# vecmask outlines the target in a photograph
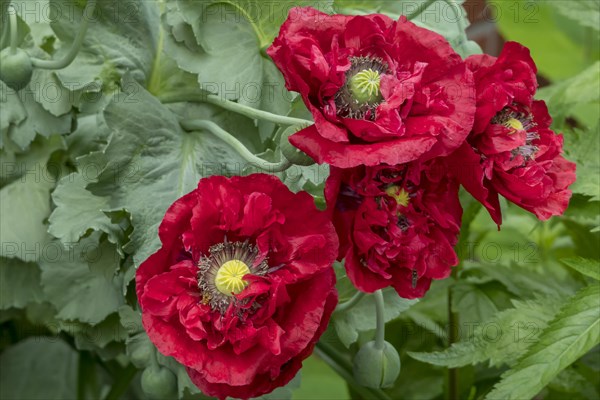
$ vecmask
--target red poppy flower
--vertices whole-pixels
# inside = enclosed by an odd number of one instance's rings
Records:
[[[221,398],[228,396],[239,398],[255,397],[269,392],[293,378],[325,329],[337,301],[334,270],[331,266],[337,254],[338,243],[335,231],[326,214],[317,210],[310,195],[303,192],[294,194],[274,176],[255,174],[245,177],[226,178],[217,176],[200,180],[197,189],[179,199],[168,209],[159,229],[162,247],[139,266],[136,275],[137,294],[142,310],[143,324],[150,339],[162,354],[173,357],[185,366],[192,381],[206,394]]]
[[[422,297],[428,289],[432,279],[445,279],[458,260],[453,248],[460,228],[462,212],[458,196],[458,183],[448,178],[445,171],[437,161],[433,160],[426,164],[414,163],[395,166],[358,167],[351,169],[332,168],[326,184],[325,194],[340,240],[339,259],[345,258],[345,267],[349,278],[358,289],[369,293],[391,285],[404,298]]]
[[[362,16],[328,15],[311,8],[293,8],[273,44],[267,51],[283,74],[288,89],[299,92],[314,118],[315,124],[291,136],[290,142],[320,163],[327,163],[340,168],[386,163],[391,165],[448,154],[462,144],[472,125],[475,104],[472,76],[461,59],[442,36],[413,24],[402,17],[397,22],[381,14]]]
[[[474,74],[477,94],[477,109],[473,130],[464,145],[450,157],[450,161],[461,182],[470,193],[484,204],[497,224],[501,225],[501,215],[498,194],[502,195],[510,201],[533,213],[540,219],[544,220],[563,213],[568,205],[571,194],[567,187],[575,181],[575,164],[562,157],[563,138],[549,129],[552,120],[543,101],[534,101],[533,97],[537,89],[536,68],[527,48],[515,42],[508,42],[498,58],[486,55],[475,55],[467,58],[467,64]]]

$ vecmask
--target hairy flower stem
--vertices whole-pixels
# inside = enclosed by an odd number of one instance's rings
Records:
[[[297,125],[305,127],[313,124],[313,121],[279,115],[260,110],[232,101],[224,99],[217,95],[211,94],[204,92],[191,92],[187,93],[177,93],[158,96],[161,102],[165,104],[183,102],[202,102],[212,104],[247,117],[254,119],[258,119],[272,122],[281,125]]]
[[[367,294],[361,291],[358,291],[347,301],[338,305],[335,310],[336,313],[339,313],[344,312],[350,309],[360,302],[360,300]]]
[[[448,348],[459,340],[459,314],[452,309],[453,295],[453,284],[448,287],[447,301],[448,323]],[[459,400],[459,368],[448,368],[448,400]],[[456,281],[456,277],[458,273],[458,270],[461,265],[460,262],[453,270],[451,275],[454,283]]]
[[[266,161],[258,157],[251,152],[238,140],[232,135],[213,122],[208,120],[188,120],[180,122],[182,126],[186,131],[206,130],[216,136],[232,148],[245,160],[251,165],[262,170],[273,173],[274,172],[280,172],[286,170],[292,165],[288,160],[283,157],[279,162],[274,163]]]
[[[429,6],[433,4],[436,0],[428,0],[420,5],[415,11],[410,14],[406,16],[408,20],[412,20],[417,17],[425,11]]]
[[[18,30],[18,26],[17,13],[15,7],[11,2],[8,7],[7,11],[10,19],[9,21],[10,29],[10,54],[16,54],[17,48]]]
[[[354,378],[352,371],[352,364],[330,344],[323,342],[318,342],[315,348],[315,354],[330,366],[337,374],[341,376],[362,399],[385,400],[392,400],[386,393],[379,389],[368,388],[358,384]]]
[[[381,290],[377,290],[374,294],[375,301],[376,315],[376,324],[375,347],[378,349],[383,349],[385,342],[385,323],[384,314],[385,306],[384,301],[383,294]]]
[[[86,34],[90,21],[95,9],[97,0],[88,0],[88,1],[82,15],[82,21],[77,34],[67,54],[62,59],[56,60],[44,60],[33,57],[31,57],[32,66],[49,70],[61,69],[70,65],[77,55],[80,49]]]

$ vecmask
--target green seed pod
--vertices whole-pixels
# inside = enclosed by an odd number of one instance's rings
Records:
[[[382,349],[377,349],[375,341],[371,341],[362,346],[354,358],[353,363],[353,373],[356,380],[360,385],[372,388],[382,388],[391,387],[399,376],[401,366],[400,362],[400,358],[395,348],[389,343],[385,341]]]
[[[141,386],[144,392],[149,395],[149,397],[156,399],[162,399],[171,397],[175,394],[177,387],[176,377],[169,369],[155,365],[147,368],[143,372],[141,378]]]
[[[0,53],[0,80],[2,81],[8,86],[17,91],[23,88],[30,82],[33,72],[33,68],[31,60],[28,54],[24,50],[17,48],[15,53],[13,54],[10,48],[5,48]]]
[[[145,366],[149,364],[151,360],[153,349],[151,346],[145,345],[139,345],[132,349],[130,356],[131,361],[134,365],[138,367]]]
[[[296,165],[303,166],[307,166],[311,165],[316,162],[306,154],[292,145],[289,141],[290,136],[298,131],[298,127],[294,126],[290,126],[282,132],[280,140],[280,150],[284,157],[292,163]]]

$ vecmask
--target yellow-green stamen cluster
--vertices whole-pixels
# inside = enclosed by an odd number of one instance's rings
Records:
[[[223,294],[230,296],[241,293],[248,284],[243,278],[246,275],[250,273],[249,267],[243,262],[239,260],[231,260],[224,263],[217,271],[215,279],[215,287]]]
[[[380,84],[382,75],[389,73],[389,69],[387,65],[381,58],[369,56],[350,57],[351,66],[346,73],[346,82],[338,91],[335,96],[335,100],[336,110],[338,115],[345,118],[362,119],[367,119],[371,120],[375,119],[375,113],[378,106],[383,100]]]
[[[350,78],[349,86],[351,92],[355,99],[361,103],[374,103],[381,100],[380,85],[380,80],[381,76],[379,72],[369,68],[359,72]]]
[[[410,199],[409,193],[405,189],[395,185],[392,185],[385,189],[387,195],[391,197],[400,205],[404,207],[408,206]]]
[[[232,303],[238,305],[241,301],[234,296],[243,291],[250,283],[243,278],[248,275],[264,276],[269,269],[267,259],[257,262],[258,248],[246,242],[229,242],[226,238],[224,242],[211,246],[208,255],[201,257],[198,266],[198,285],[201,295],[201,302],[224,314]]]

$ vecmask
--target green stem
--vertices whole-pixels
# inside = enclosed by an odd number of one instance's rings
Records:
[[[461,38],[461,43],[467,40],[466,31],[467,25],[466,27],[462,16],[457,9],[457,7],[462,7],[456,3],[452,2],[449,0],[442,0],[451,8],[452,8],[455,18],[456,18],[459,35],[462,39]]]
[[[15,8],[12,3],[8,5],[7,11],[9,16],[10,32],[10,54],[16,54],[18,42],[18,26],[17,13]]]
[[[458,342],[459,330],[458,332],[459,316],[457,313],[452,310],[453,294],[452,292],[453,284],[448,287],[447,301],[448,323],[449,328],[448,337],[448,347],[452,346],[452,344]],[[459,368],[448,368],[448,400],[459,400]],[[453,269],[452,274],[453,280],[455,277],[460,264]]]
[[[77,34],[67,54],[62,59],[56,60],[44,60],[33,57],[31,59],[33,66],[36,67],[49,70],[60,69],[64,68],[71,64],[79,52],[89,26],[90,20],[94,12],[97,0],[88,0],[82,16],[82,21]]]
[[[189,120],[181,122],[181,124],[184,129],[189,131],[202,130],[207,130],[230,146],[246,161],[253,166],[268,172],[280,172],[289,168],[292,164],[286,159],[283,156],[280,161],[275,163],[268,162],[256,156],[245,147],[242,143],[229,133],[211,121],[205,120]]]
[[[376,317],[376,326],[375,347],[378,349],[383,349],[385,341],[385,323],[384,314],[385,306],[384,301],[383,294],[381,290],[377,290],[374,294],[375,299]]]
[[[338,313],[344,312],[350,309],[360,302],[360,300],[367,294],[361,291],[357,291],[347,302],[341,303],[336,307],[335,312]]]
[[[418,16],[422,13],[432,4],[437,0],[428,0],[420,5],[414,12],[406,16],[408,20],[412,20]]]
[[[105,400],[117,400],[121,398],[128,388],[131,381],[134,377],[138,371],[133,365],[130,365],[121,372],[116,379],[108,394],[106,395]]]
[[[219,96],[213,94],[209,94],[205,92],[186,92],[182,93],[176,93],[159,96],[160,101],[165,104],[171,103],[188,102],[202,102],[212,104],[237,113],[253,119],[259,119],[269,121],[281,125],[298,125],[305,126],[312,125],[313,121],[279,115],[260,110],[232,101],[224,99]]]
[[[86,351],[81,351],[79,354],[78,375],[77,392],[77,398],[83,400],[89,397],[96,398],[96,370],[94,360],[90,353]],[[90,388],[92,393],[88,397],[86,388]]]
[[[333,346],[323,342],[318,342],[315,348],[315,354],[317,355],[325,362],[353,388],[363,399],[384,400],[391,400],[389,396],[386,393],[379,389],[368,388],[360,385],[356,382],[353,376],[351,363],[344,358]]]

